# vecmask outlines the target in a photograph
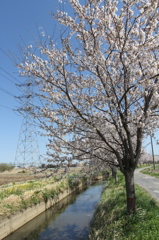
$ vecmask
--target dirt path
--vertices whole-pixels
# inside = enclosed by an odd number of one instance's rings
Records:
[[[155,178],[155,177],[149,175],[143,174],[140,172],[142,169],[136,169],[135,172],[135,183],[136,183],[143,188],[155,199],[159,202],[159,178]]]

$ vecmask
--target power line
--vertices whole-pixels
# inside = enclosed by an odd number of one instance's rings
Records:
[[[7,71],[3,68],[1,66],[0,69],[2,70],[15,80],[16,82],[13,81],[1,73],[0,74],[0,75],[4,77],[9,81],[16,85],[17,86],[18,86],[17,82],[20,83],[21,87],[22,85],[22,83],[12,75]],[[23,89],[22,89],[20,90],[25,90]]]
[[[12,108],[5,106],[0,104],[0,107],[7,108],[5,109],[14,110]]]
[[[0,74],[0,75],[7,79],[9,81],[13,83],[14,85],[15,83],[15,82],[11,80],[7,77],[1,73]]]
[[[2,92],[6,92],[5,93],[14,97],[14,95],[8,91],[0,87],[0,89]]]
[[[4,71],[6,73],[16,81],[20,83],[22,83],[12,75],[6,70],[4,68],[0,67],[0,69]]]

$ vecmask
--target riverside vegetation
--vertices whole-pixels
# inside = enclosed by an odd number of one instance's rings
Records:
[[[50,199],[51,200],[55,199],[58,195],[68,189],[72,189],[78,186],[80,184],[79,183],[87,181],[87,177],[80,178],[80,179],[74,175],[73,175],[69,177],[71,178],[64,177],[59,181],[58,177],[51,178],[40,180],[34,180],[26,182],[20,183],[15,183],[13,182],[10,186],[6,185],[0,187],[0,219],[2,219],[13,214],[18,211],[22,210],[37,204],[43,201],[46,202]]]
[[[132,240],[130,239],[139,240],[150,240],[159,239],[159,230],[158,226],[159,220],[159,206],[157,202],[153,199],[140,187],[136,184],[137,206],[137,210],[135,214],[131,215],[127,215],[126,208],[124,179],[123,175],[119,174],[119,184],[114,184],[114,179],[109,179],[103,192],[101,198],[100,202],[97,208],[91,228],[89,239],[92,240],[113,240],[111,239],[120,240]]]

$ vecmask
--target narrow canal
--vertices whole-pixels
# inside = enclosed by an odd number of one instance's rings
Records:
[[[20,228],[12,234],[5,238],[4,240],[84,240],[88,239],[91,221],[92,221],[95,210],[100,199],[101,193],[106,182],[100,182],[88,187],[88,188],[81,192],[77,192],[67,197],[51,208]]]

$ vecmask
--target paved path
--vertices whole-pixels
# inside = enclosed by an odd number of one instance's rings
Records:
[[[142,169],[136,169],[135,172],[135,183],[136,183],[140,186],[144,188],[149,194],[159,202],[159,178],[156,178],[149,175],[143,174],[140,172]]]

